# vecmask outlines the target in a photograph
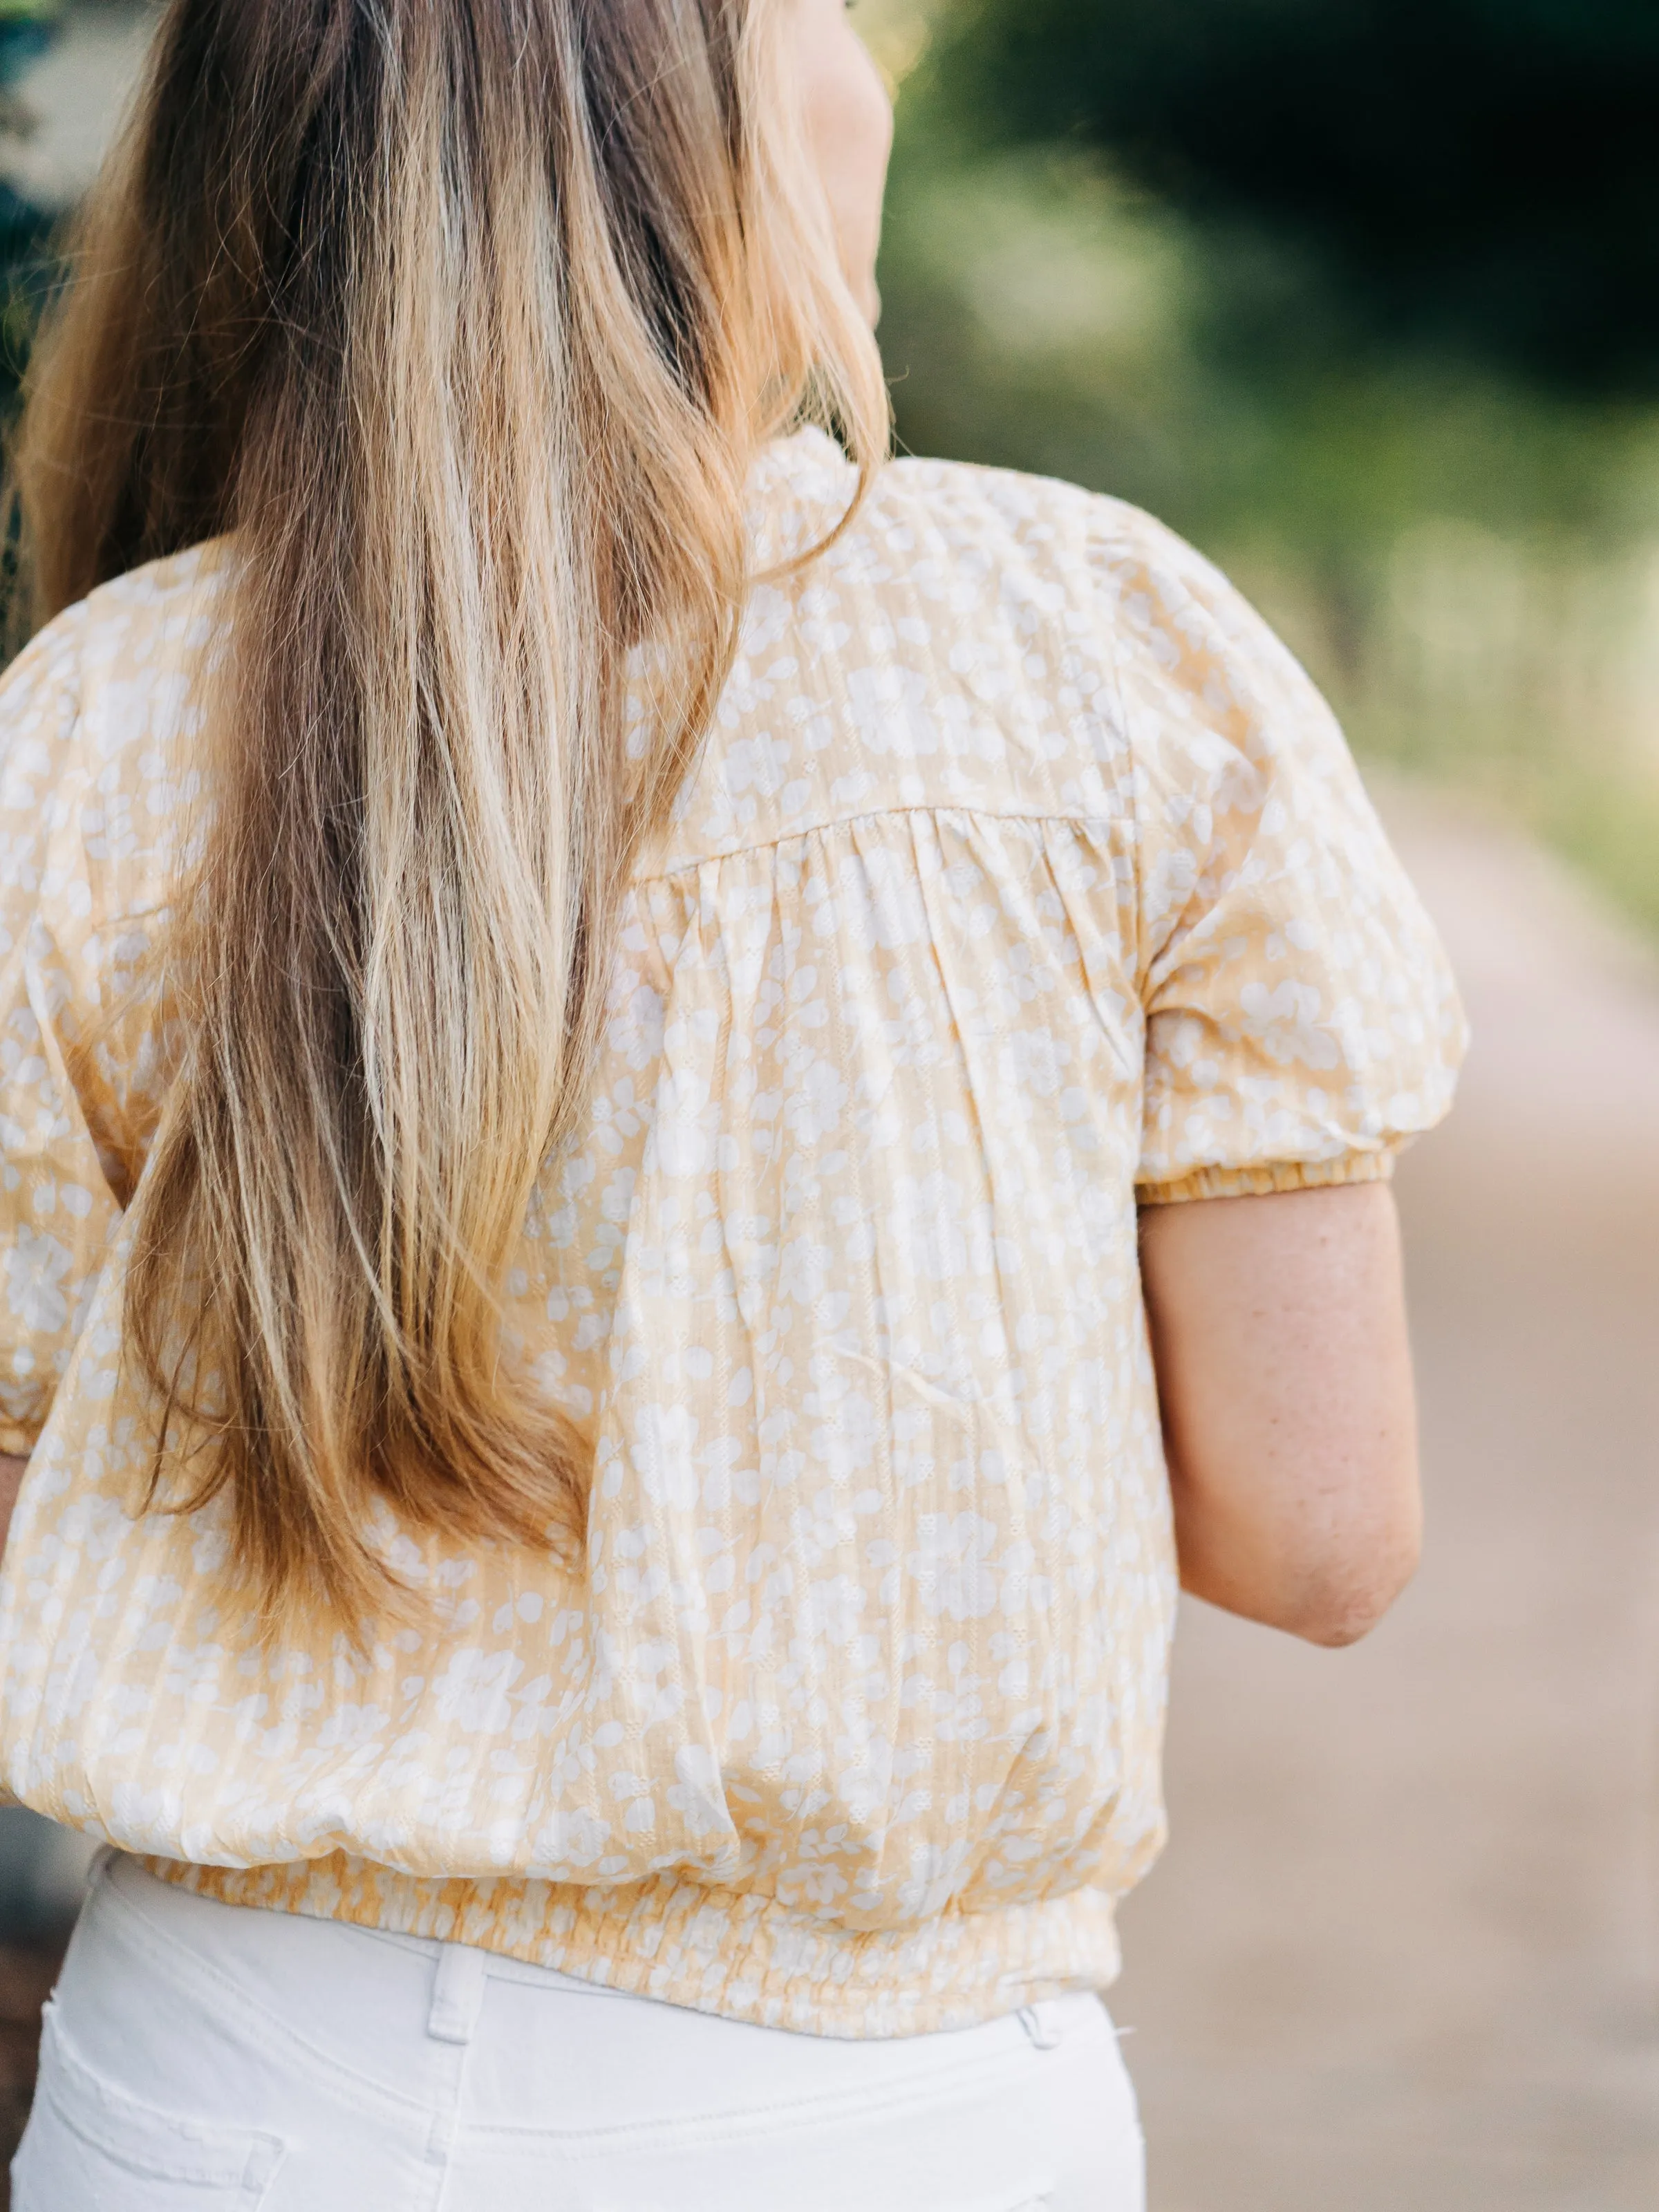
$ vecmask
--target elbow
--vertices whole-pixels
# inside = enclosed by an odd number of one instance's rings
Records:
[[[1377,1626],[1412,1579],[1420,1560],[1422,1516],[1414,1455],[1343,1469],[1343,1480],[1283,1485],[1271,1510],[1263,1510],[1264,1482],[1205,1489],[1171,1468],[1176,1539],[1182,1586],[1194,1596],[1316,1645],[1336,1650],[1359,1642]],[[1237,1510],[1242,1489],[1252,1510]]]
[[[1372,1531],[1369,1541],[1346,1556],[1326,1559],[1297,1577],[1279,1626],[1303,1640],[1326,1649],[1341,1649],[1359,1642],[1377,1626],[1413,1578],[1420,1559],[1420,1529],[1413,1525],[1382,1534]]]

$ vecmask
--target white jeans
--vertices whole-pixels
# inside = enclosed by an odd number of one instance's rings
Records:
[[[14,2166],[14,2212],[1143,2212],[1142,2150],[1133,2094],[1104,2007],[1091,1995],[1051,2000],[980,2027],[885,2041],[843,2041],[757,2027],[599,1989],[474,1949],[216,1903],[160,1883],[131,1861],[111,1856],[100,1867],[47,2015],[34,2112]]]

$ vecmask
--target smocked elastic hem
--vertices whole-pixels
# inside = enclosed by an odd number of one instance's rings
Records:
[[[1237,1168],[1207,1166],[1171,1182],[1139,1186],[1136,1195],[1140,1206],[1154,1206],[1236,1196],[1264,1195],[1308,1188],[1384,1181],[1391,1177],[1400,1146],[1392,1145],[1375,1152],[1349,1152],[1329,1160],[1272,1164]]]
[[[1112,1898],[1084,1889],[1038,1903],[971,1912],[950,1911],[921,1925],[878,1932],[848,1929],[761,1897],[665,1877],[616,1890],[569,1888],[524,1879],[424,1880],[339,1855],[316,1862],[236,1870],[145,1856],[139,1863],[164,1881],[225,1903],[463,1943],[617,1990],[753,2024],[842,2039],[882,2039],[978,2026],[1045,1998],[1109,1986],[1120,1964]]]

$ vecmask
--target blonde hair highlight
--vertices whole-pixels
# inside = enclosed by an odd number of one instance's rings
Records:
[[[37,355],[15,463],[37,622],[133,564],[229,532],[234,647],[211,723],[204,848],[172,919],[164,987],[181,1052],[137,1194],[125,1344],[161,1405],[148,1502],[189,1510],[225,1497],[234,1559],[269,1630],[312,1607],[356,1626],[408,1601],[376,1531],[380,1508],[453,1540],[575,1545],[584,1522],[588,1444],[502,1340],[502,1294],[542,1170],[581,1117],[625,884],[690,770],[730,663],[746,584],[745,487],[763,442],[813,410],[835,424],[867,483],[886,450],[887,399],[873,343],[842,271],[785,76],[776,0],[173,0],[140,107],[81,228],[75,280]],[[630,672],[646,720],[628,731]]]

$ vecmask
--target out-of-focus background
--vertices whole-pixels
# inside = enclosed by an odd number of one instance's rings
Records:
[[[1127,1971],[1113,2002],[1144,2100],[1154,2212],[1644,2212],[1659,2201],[1659,4],[1645,0],[856,0],[858,21],[898,94],[882,330],[902,441],[914,450],[1060,474],[1148,505],[1218,560],[1264,606],[1332,695],[1461,969],[1479,1040],[1458,1115],[1401,1173],[1421,1376],[1431,1540],[1424,1574],[1376,1638],[1349,1654],[1316,1653],[1194,1607],[1182,1618],[1170,1735],[1171,1849],[1124,1916]],[[123,0],[0,1],[0,244],[4,348],[15,372],[52,273],[51,223],[82,191],[140,55],[149,15]],[[33,2016],[76,1888],[75,1847],[17,1813],[0,1820],[0,2063],[21,2112]]]

